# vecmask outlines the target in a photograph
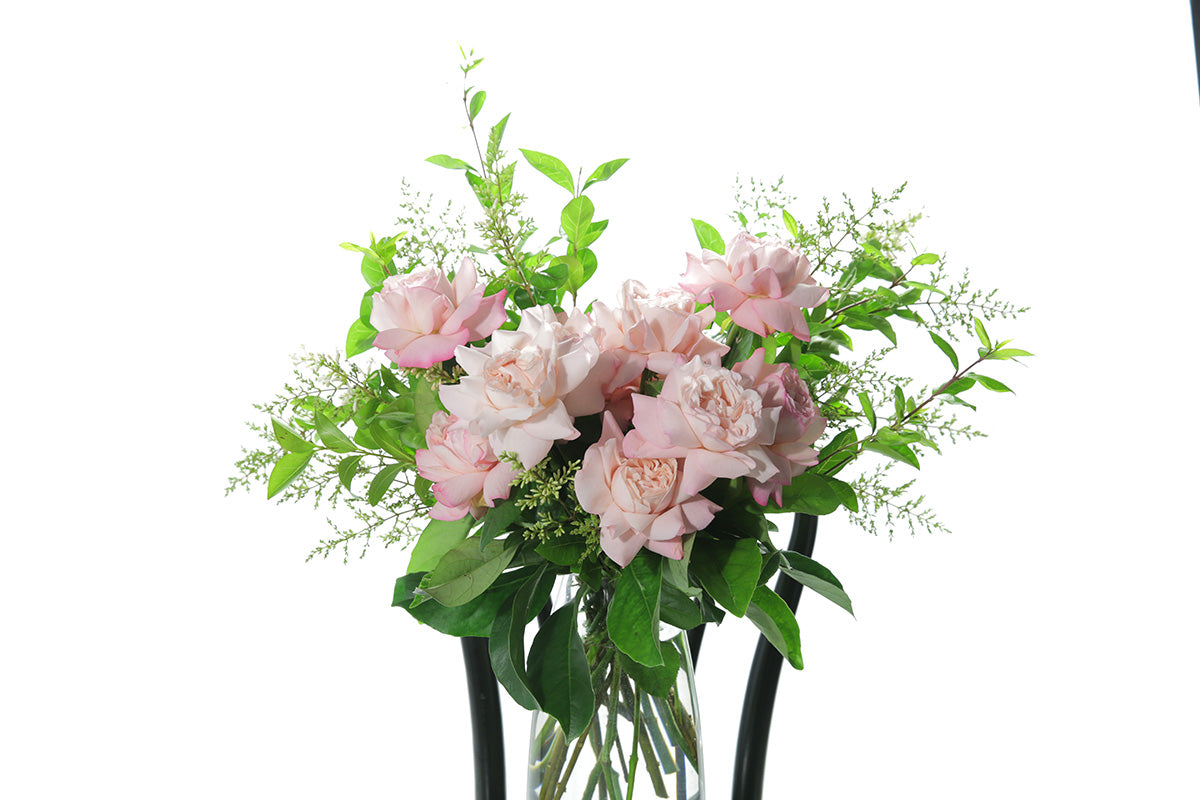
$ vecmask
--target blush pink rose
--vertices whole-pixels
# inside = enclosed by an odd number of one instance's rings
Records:
[[[527,470],[546,456],[556,440],[572,440],[580,435],[563,400],[586,382],[599,357],[599,346],[593,337],[578,334],[560,321],[549,306],[524,309],[519,327],[514,331],[497,330],[485,346],[477,348],[457,347],[455,354],[466,375],[459,384],[440,386],[441,403],[458,418],[471,421],[477,432],[487,437],[495,453],[513,452]]]
[[[714,320],[715,312],[711,307],[697,313],[695,297],[677,289],[671,289],[650,293],[643,284],[635,280],[627,280],[619,292],[620,304],[612,310],[600,302],[594,303],[592,314],[603,336],[603,347],[607,350],[622,351],[631,355],[630,361],[639,360],[644,367],[663,375],[674,366],[699,356],[706,364],[717,365],[729,348],[704,334]]]
[[[426,368],[450,358],[458,346],[486,338],[506,320],[504,307],[505,291],[484,297],[484,286],[478,283],[475,265],[469,257],[464,257],[452,283],[440,269],[419,267],[408,273],[388,277],[379,292],[374,295],[370,323],[378,332],[374,342],[397,366]]]
[[[427,448],[416,451],[415,458],[419,474],[433,483],[432,492],[437,502],[429,514],[435,519],[452,521],[460,519],[469,513],[477,520],[484,512],[484,507],[493,507],[496,500],[507,498],[517,471],[509,464],[498,460],[486,438],[473,432],[466,421],[437,410],[426,434]]]
[[[602,437],[585,452],[581,468],[575,478],[576,494],[583,509],[600,517],[600,542],[602,550],[621,567],[628,565],[642,547],[676,560],[683,557],[682,536],[706,527],[720,507],[705,498],[681,492],[679,460],[675,458],[629,458],[623,454],[623,435],[612,413],[605,413]]]
[[[782,489],[807,468],[818,464],[818,452],[811,447],[825,431],[826,421],[816,408],[808,388],[793,366],[786,364],[766,365],[764,349],[759,348],[745,361],[734,366],[733,371],[748,378],[755,390],[762,396],[764,407],[780,409],[779,420],[773,442],[765,448],[768,457],[779,472],[764,481],[752,478],[748,481],[754,500],[764,507],[772,496],[777,505],[782,505]]]
[[[688,495],[697,494],[717,478],[748,477],[765,482],[779,471],[765,448],[774,441],[781,408],[766,406],[748,377],[720,367],[706,365],[698,357],[667,372],[659,397],[653,398],[638,394],[633,395],[633,429],[626,436],[624,446],[626,455],[632,457],[673,457],[685,459],[680,489]]]
[[[681,285],[696,296],[700,302],[711,302],[716,310],[729,312],[734,323],[764,337],[776,331],[785,331],[807,342],[810,337],[803,309],[816,307],[827,299],[829,290],[819,286],[811,275],[811,266],[806,256],[785,246],[780,240],[772,238],[760,239],[743,230],[727,243],[725,257],[704,249],[699,257],[687,254],[687,270]]]

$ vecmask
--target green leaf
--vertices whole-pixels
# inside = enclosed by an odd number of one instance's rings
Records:
[[[612,177],[617,171],[622,166],[628,161],[627,157],[606,162],[598,167],[589,177],[584,184],[582,191],[584,191],[595,183],[605,181]]]
[[[423,448],[425,444],[425,433],[431,425],[433,416],[437,411],[442,410],[437,387],[422,375],[415,383],[412,389],[414,416],[412,426],[420,432],[419,443]]]
[[[968,375],[985,388],[994,392],[1010,392],[1014,391],[1001,382],[993,378],[972,372]]]
[[[444,555],[465,540],[474,522],[473,518],[468,514],[458,521],[450,521],[431,519],[420,535],[412,550],[407,572],[429,572],[435,569]]]
[[[587,549],[587,544],[585,538],[578,536],[563,536],[539,544],[535,549],[536,553],[552,563],[562,566],[574,567],[579,563]]]
[[[872,432],[876,429],[877,422],[875,413],[868,393],[864,391],[858,393],[858,399],[865,415],[871,427]]]
[[[956,353],[951,345],[947,341],[937,334],[930,330],[929,335],[933,341],[949,359],[956,371],[959,369],[959,361]]]
[[[974,327],[979,339],[986,348],[991,348],[991,341],[980,318],[976,317],[974,320]]]
[[[503,573],[486,592],[460,606],[448,607],[434,601],[416,602],[426,596],[417,594],[420,582],[427,573],[421,572],[409,574],[397,580],[392,606],[402,606],[418,621],[448,635],[463,637],[467,636],[486,637],[490,635],[501,604],[508,600],[530,575],[537,571],[537,567],[527,567]],[[553,575],[548,575],[538,589],[538,608],[545,604],[553,584]]]
[[[341,483],[348,491],[352,491],[352,480],[356,476],[358,464],[362,460],[363,455],[353,455],[345,458],[340,461],[336,469]]]
[[[474,167],[466,161],[443,154],[439,154],[426,158],[427,162],[449,169],[474,171]]]
[[[544,566],[532,576],[512,595],[511,600],[501,605],[489,636],[489,654],[493,671],[498,681],[518,704],[529,710],[538,710],[538,703],[530,688],[525,662],[525,633],[528,617],[538,584],[545,573]],[[534,608],[532,613],[536,614],[538,609]]]
[[[675,685],[681,662],[680,653],[676,648],[672,639],[659,643],[661,665],[650,667],[636,661],[623,652],[619,654],[622,670],[629,675],[640,689],[660,698],[668,698]]]
[[[971,388],[976,383],[974,378],[966,376],[951,383],[942,390],[943,394],[957,395]]]
[[[309,452],[294,452],[283,455],[273,468],[268,480],[268,500],[279,493],[301,474],[313,455]]]
[[[294,453],[309,453],[314,449],[314,445],[297,432],[273,416],[271,420],[273,433],[276,440],[285,450]]]
[[[472,122],[482,109],[486,98],[486,91],[480,90],[472,95],[469,102],[469,120]]]
[[[659,608],[662,580],[662,556],[643,549],[621,572],[617,579],[613,599],[607,611],[607,626],[609,635],[614,645],[631,658],[647,666],[662,666],[662,656],[658,646]]]
[[[441,604],[447,606],[460,605],[485,592],[512,560],[516,552],[515,548],[507,547],[504,541],[493,541],[486,547],[480,548],[478,539],[472,536],[447,552],[432,571],[423,580],[421,588]]]
[[[586,280],[584,266],[582,261],[576,254],[569,254],[563,257],[563,262],[567,268],[567,274],[565,287],[573,296],[577,295],[578,291]]]
[[[585,196],[574,198],[565,205],[561,213],[561,222],[564,233],[571,242],[577,243],[588,230],[594,214],[594,206],[591,200]]]
[[[987,357],[988,359],[1003,360],[1012,359],[1020,357],[1033,357],[1034,354],[1025,350],[1016,348],[1003,348],[990,353]]]
[[[574,242],[577,248],[584,248],[589,246],[597,240],[606,229],[608,224],[608,220],[592,221],[582,234],[578,240]]]
[[[323,414],[319,411],[314,411],[314,417],[317,433],[324,445],[335,452],[342,453],[350,453],[358,450],[351,439]]]
[[[797,223],[792,215],[785,209],[781,209],[782,218],[785,226],[792,238],[795,239],[799,236]]]
[[[698,539],[695,545],[691,563],[693,573],[710,596],[731,613],[739,617],[744,616],[755,589],[761,568],[761,555],[756,540],[743,538],[739,539]]]
[[[557,158],[547,154],[521,148],[521,153],[532,166],[544,175],[574,195],[575,194],[574,183],[570,170]]]
[[[570,603],[553,613],[539,630],[530,647],[528,675],[529,685],[541,708],[557,720],[565,732],[568,740],[574,739],[586,730],[593,716],[596,700],[591,682],[587,659],[577,628],[577,605]]]
[[[915,468],[919,469],[919,462],[916,455],[908,446],[903,444],[893,445],[886,445],[876,441],[869,441],[863,444],[864,449],[884,455],[894,460],[909,464]]]
[[[385,466],[375,475],[368,488],[367,498],[370,505],[377,505],[391,486],[396,476],[404,466],[398,463]]]
[[[693,218],[692,221],[697,237],[702,248],[706,249],[718,254],[723,255],[725,251],[724,242],[719,233],[714,227],[703,221]]]
[[[355,320],[348,332],[346,343],[347,357],[351,357],[370,350],[373,346],[377,331],[368,324],[360,320]]]
[[[662,622],[684,630],[689,630],[703,623],[703,617],[700,609],[694,600],[682,591],[664,580],[660,600],[660,617]]]
[[[915,257],[911,262],[911,266],[919,266],[933,264],[937,263],[940,259],[938,255],[931,253],[924,253]]]
[[[780,568],[783,573],[838,605],[852,615],[854,614],[851,602],[840,581],[827,568],[803,554],[785,550],[782,554],[786,563]]]
[[[795,669],[803,669],[803,663],[799,630],[795,616],[784,600],[767,586],[758,586],[746,614],[764,636],[788,661]]]
[[[515,499],[510,498],[497,506],[488,510],[484,517],[484,521],[479,533],[481,546],[485,547],[498,536],[506,532],[511,528],[512,524],[521,514],[521,510]]]
[[[850,485],[831,476],[811,471],[807,471],[792,479],[791,483],[783,488],[783,503],[779,510],[791,513],[804,513],[818,516],[832,513],[843,504],[852,510],[857,510],[857,499]]]

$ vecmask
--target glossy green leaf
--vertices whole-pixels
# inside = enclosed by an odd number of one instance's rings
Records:
[[[841,583],[827,568],[810,558],[799,553],[787,551],[782,553],[786,564],[780,567],[782,572],[803,585],[826,598],[853,615],[852,604]]]
[[[486,546],[498,536],[510,530],[514,522],[521,515],[521,510],[514,497],[502,502],[498,505],[488,510],[483,518],[483,523],[479,533],[481,546]]]
[[[928,265],[937,263],[940,259],[938,255],[931,253],[923,253],[912,259],[911,264],[913,266],[917,266]]]
[[[675,685],[681,663],[681,655],[671,639],[658,644],[660,665],[646,666],[631,658],[623,652],[619,654],[623,672],[629,675],[640,689],[660,698],[668,698]]]
[[[487,590],[513,559],[516,550],[502,541],[493,541],[486,547],[480,548],[477,537],[470,537],[445,553],[434,570],[425,577],[421,588],[441,604],[447,606],[461,605]]]
[[[584,248],[589,246],[597,240],[606,229],[608,225],[608,220],[592,221],[587,228],[580,236],[578,240],[573,242],[577,248]]]
[[[272,498],[281,492],[297,477],[301,474],[313,456],[311,452],[290,452],[282,456],[273,468],[268,479],[268,499]]]
[[[594,206],[591,200],[585,196],[572,198],[564,207],[561,213],[561,223],[563,231],[569,240],[577,243],[587,231],[591,223],[594,213]]]
[[[606,162],[598,167],[596,169],[585,182],[582,191],[584,191],[592,185],[599,182],[605,181],[612,177],[628,160],[627,157]]]
[[[378,332],[368,324],[360,320],[355,320],[350,327],[347,335],[346,346],[347,357],[351,357],[371,349]]]
[[[314,445],[295,430],[276,418],[271,419],[273,434],[277,442],[286,450],[293,453],[307,453],[313,451]]]
[[[955,370],[959,370],[959,360],[957,355],[952,346],[943,338],[931,330],[929,334],[933,342],[938,346],[951,362]]]
[[[339,461],[336,469],[341,485],[348,490],[352,492],[352,483],[353,479],[357,474],[358,465],[363,456],[361,455],[351,455]]]
[[[696,542],[693,552],[692,571],[703,587],[720,605],[738,617],[744,616],[755,589],[761,568],[761,555],[756,540],[742,538],[738,539],[701,539]]]
[[[894,460],[909,464],[915,468],[919,469],[919,462],[916,455],[908,446],[903,444],[895,445],[886,445],[876,441],[869,441],[864,443],[863,447],[867,450],[878,453]]]
[[[662,556],[643,549],[621,572],[617,579],[613,597],[607,612],[607,627],[610,638],[615,646],[631,658],[647,666],[658,666],[662,664],[662,657],[658,646],[659,606],[662,581]]]
[[[961,393],[971,388],[975,383],[975,379],[971,377],[964,377],[951,383],[942,389],[942,393],[956,395]]]
[[[319,411],[314,411],[314,417],[316,430],[323,444],[331,450],[340,453],[351,453],[357,449],[351,439],[323,414]]]
[[[785,226],[792,238],[795,239],[799,237],[798,227],[794,217],[785,209],[781,209],[782,218]]]
[[[473,121],[483,108],[486,97],[486,91],[480,90],[472,95],[469,102],[469,120]]]
[[[378,504],[391,486],[398,474],[403,468],[403,464],[390,464],[382,468],[374,477],[369,486],[367,496],[369,504],[373,506]]]
[[[974,327],[978,337],[985,348],[991,348],[991,341],[980,318],[976,317],[974,320]]]
[[[445,554],[459,545],[465,540],[474,522],[473,518],[468,514],[458,521],[450,521],[431,519],[424,529],[413,547],[408,566],[408,573],[429,572],[435,569]]]
[[[697,237],[702,248],[709,250],[715,253],[723,255],[725,251],[725,247],[724,242],[719,233],[714,227],[703,221],[693,218],[692,221]]]
[[[426,599],[424,595],[417,595],[418,587],[426,572],[411,573],[397,580],[392,605],[404,608],[418,621],[448,635],[463,637],[468,636],[485,637],[490,636],[500,606],[536,571],[537,567],[527,567],[503,573],[486,592],[463,604],[451,607],[444,606],[435,601],[417,602]],[[540,605],[544,605],[549,595],[553,582],[551,575],[539,589]]]
[[[857,511],[857,499],[851,486],[843,481],[825,474],[807,471],[792,479],[791,483],[783,488],[783,503],[779,510],[791,513],[804,513],[814,515],[828,515],[844,504],[852,511]],[[769,507],[774,510],[774,503]]]
[[[570,603],[553,613],[540,628],[531,645],[528,660],[528,679],[530,688],[542,709],[557,720],[565,732],[568,740],[576,738],[586,730],[594,713],[596,701],[583,644],[577,629],[577,605]]]
[[[587,549],[587,544],[585,538],[578,536],[565,536],[540,543],[535,549],[536,553],[552,563],[562,566],[574,567],[578,565]]]
[[[536,588],[545,570],[544,566],[532,576],[512,595],[511,599],[500,606],[489,637],[489,655],[493,671],[498,681],[518,704],[529,710],[538,710],[538,702],[530,688],[525,661],[525,633],[530,606],[534,599]]]
[[[767,586],[758,586],[746,614],[764,636],[788,661],[795,669],[803,669],[803,663],[799,630],[795,616],[784,600]]]
[[[875,430],[877,423],[875,412],[868,392],[858,392],[858,399],[863,412],[873,432]]]
[[[983,387],[994,392],[1012,392],[1013,390],[1001,382],[993,378],[972,372],[968,374]]]
[[[428,162],[447,169],[473,171],[474,167],[466,161],[443,154],[439,154],[424,159]]]
[[[1005,360],[1023,357],[1033,357],[1034,354],[1025,350],[1016,348],[1003,348],[990,353],[987,357],[990,359],[1001,360]]]
[[[557,158],[547,154],[521,148],[521,153],[532,166],[544,175],[573,194],[575,194],[573,177],[569,169]]]
[[[689,630],[703,623],[703,616],[695,600],[673,585],[664,581],[660,597],[660,618],[662,622],[683,630]]]

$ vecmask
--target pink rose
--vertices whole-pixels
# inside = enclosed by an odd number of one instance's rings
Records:
[[[764,337],[776,331],[784,331],[806,341],[811,337],[802,308],[815,308],[828,298],[828,289],[818,286],[810,274],[811,268],[807,257],[785,246],[780,240],[772,238],[760,239],[743,230],[728,242],[725,257],[704,249],[699,257],[688,254],[687,270],[680,285],[695,294],[699,302],[711,302],[717,311],[728,311],[734,323]]]
[[[496,331],[487,345],[479,348],[458,347],[455,352],[458,362],[467,374],[457,385],[441,385],[440,396],[445,407],[459,419],[471,420],[480,434],[487,437],[495,453],[514,452],[526,469],[531,468],[545,457],[556,440],[571,440],[579,436],[564,402],[565,398],[584,384],[599,358],[599,347],[593,337],[580,335],[558,320],[549,305],[524,310],[517,331]]]
[[[734,366],[733,371],[747,377],[756,391],[762,396],[764,407],[779,409],[780,413],[774,441],[765,448],[768,456],[779,472],[763,482],[752,478],[748,481],[754,498],[760,505],[767,505],[768,500],[773,496],[777,505],[782,505],[782,488],[807,468],[818,464],[818,453],[811,447],[824,432],[826,421],[817,410],[807,386],[793,367],[787,364],[766,365],[764,349],[759,348],[745,361]]]
[[[707,364],[718,365],[728,347],[706,336],[704,332],[713,322],[715,312],[710,307],[696,313],[694,297],[674,288],[651,294],[644,285],[635,280],[627,280],[620,289],[620,305],[614,310],[599,302],[594,304],[592,314],[603,334],[603,345],[606,350],[620,350],[639,357],[643,367],[664,375],[674,366],[698,356]]]
[[[419,267],[408,273],[388,277],[379,292],[374,295],[370,322],[379,332],[374,341],[375,346],[385,350],[389,358],[399,366],[428,368],[453,356],[455,347],[486,338],[505,321],[504,291],[485,297],[483,284],[477,284],[476,267],[469,257],[464,257],[452,284],[441,270],[428,267]]]
[[[625,454],[631,457],[675,457],[684,459],[681,489],[688,495],[697,494],[717,478],[748,477],[765,482],[779,471],[765,448],[774,441],[780,414],[780,407],[767,407],[748,377],[723,368],[707,365],[697,357],[667,373],[659,397],[653,398],[638,394],[633,395],[634,427],[625,438]]]
[[[575,479],[576,494],[583,509],[600,517],[600,544],[604,552],[620,566],[625,567],[643,546],[677,561],[683,557],[682,536],[706,527],[720,507],[705,498],[681,492],[679,462],[677,458],[628,458],[622,452],[624,438],[614,417],[606,412],[601,438],[587,450]]]
[[[427,448],[416,451],[415,458],[419,474],[434,483],[432,489],[437,502],[429,514],[436,520],[458,520],[468,513],[477,519],[484,513],[484,506],[493,507],[496,500],[507,498],[516,472],[512,465],[497,460],[487,439],[471,431],[467,422],[437,410],[426,434]]]

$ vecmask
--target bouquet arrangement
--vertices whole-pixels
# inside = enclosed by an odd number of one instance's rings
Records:
[[[305,356],[295,384],[269,405],[268,448],[247,453],[234,484],[265,480],[269,497],[322,499],[350,507],[363,525],[322,543],[321,554],[373,535],[388,542],[415,539],[407,574],[397,580],[393,602],[423,623],[454,636],[488,637],[493,671],[515,702],[544,714],[535,731],[531,796],[630,796],[638,781],[657,796],[697,790],[701,755],[684,631],[729,615],[748,618],[796,669],[804,665],[795,614],[766,583],[781,572],[851,612],[850,598],[828,568],[771,542],[773,513],[827,514],[843,506],[863,525],[941,527],[926,507],[887,481],[893,463],[913,468],[943,440],[981,435],[947,413],[974,387],[1006,393],[1007,386],[976,371],[983,364],[1031,355],[990,337],[983,323],[1021,311],[948,275],[940,255],[908,251],[914,218],[891,213],[899,192],[835,212],[827,202],[811,226],[797,223],[779,183],[742,185],[729,236],[695,219],[699,246],[672,287],[626,280],[615,299],[584,304],[580,293],[597,269],[595,246],[609,224],[597,217],[589,189],[615,176],[627,159],[604,162],[584,179],[552,155],[522,149],[525,162],[567,194],[556,234],[537,246],[516,185],[517,163],[502,151],[508,116],[476,135],[487,93],[468,87],[462,97],[478,161],[437,154],[429,162],[463,172],[481,213],[474,245],[452,208],[439,214],[407,189],[405,231],[355,246],[368,287],[347,341],[347,359],[371,350],[387,358],[367,365],[335,356]],[[883,361],[899,344],[896,322],[927,330],[924,341],[942,351],[952,366],[926,390],[884,370]],[[865,454],[879,456],[883,465],[848,482],[838,476]],[[851,330],[877,339],[883,346],[853,362]],[[949,343],[964,328],[980,341],[968,358]],[[542,614],[528,651],[525,630]],[[555,582],[565,578],[555,607],[549,602]],[[467,55],[465,77],[483,60]]]

